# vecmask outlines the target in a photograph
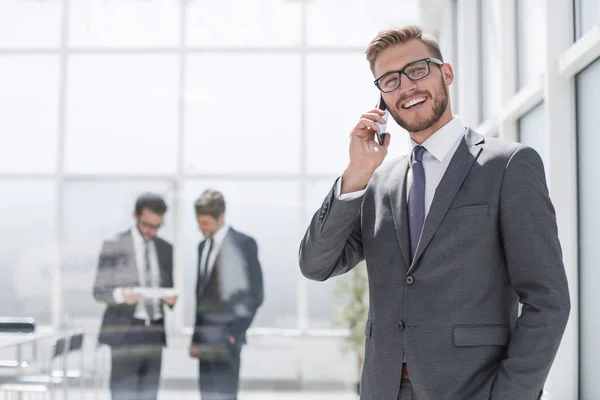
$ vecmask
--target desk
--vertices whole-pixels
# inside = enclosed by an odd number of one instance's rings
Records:
[[[17,359],[15,365],[6,364],[1,366],[18,367],[22,366],[22,345],[34,344],[33,351],[33,359],[37,360],[37,345],[39,341],[50,338],[55,334],[55,330],[50,327],[38,327],[35,331],[30,333],[6,332],[0,332],[0,349],[4,349],[14,347],[16,348],[16,357]]]

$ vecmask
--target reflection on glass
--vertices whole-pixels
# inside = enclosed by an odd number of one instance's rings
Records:
[[[64,2],[57,0],[46,1],[32,0],[2,0],[0,3],[0,48],[57,48],[60,46],[62,3]]]
[[[16,56],[1,56],[0,61],[0,108],[1,112],[0,123],[0,172],[51,173],[55,171],[57,162],[56,158],[58,122],[59,61],[57,56],[40,56],[36,55]]]
[[[149,55],[112,55],[73,56],[69,68],[69,80],[67,101],[66,171],[72,173],[104,173],[163,174],[174,173],[176,169],[178,105],[177,101],[178,85],[178,64],[176,56]]]
[[[92,295],[92,289],[101,245],[104,240],[126,231],[134,225],[133,213],[136,197],[145,192],[153,192],[163,196],[169,208],[165,216],[163,226],[157,235],[172,243],[173,230],[172,221],[174,210],[172,184],[167,181],[140,181],[108,180],[106,181],[74,181],[65,183],[64,202],[62,212],[63,218],[64,242],[63,287],[65,311],[68,320],[75,319],[80,322],[87,319],[97,324],[105,305],[95,301]]]
[[[2,197],[0,233],[3,249],[0,253],[0,273],[2,277],[0,281],[0,314],[4,317],[33,317],[37,324],[51,324],[51,291],[57,257],[57,248],[55,240],[56,226],[55,220],[56,208],[56,194],[53,180],[0,180],[0,189]]]
[[[310,54],[307,58],[307,105],[306,124],[307,146],[307,169],[310,174],[331,174],[335,176],[342,173],[349,160],[348,152],[349,134],[363,114],[376,106],[380,93],[373,83],[374,79],[363,53],[358,52],[349,54]],[[407,152],[409,145],[407,132],[389,118],[387,129],[392,136],[386,163]]]
[[[188,57],[185,98],[185,158],[184,171],[189,172],[226,174],[271,173],[299,173],[301,123],[300,116],[300,55],[227,54],[223,55],[193,55]]]
[[[179,42],[179,8],[182,2],[170,0],[147,0],[143,1],[135,0],[78,0],[69,2],[69,43],[74,46],[147,47],[177,46]]]
[[[296,328],[297,324],[297,285],[300,275],[297,260],[298,245],[300,238],[301,223],[299,202],[300,196],[300,184],[292,181],[245,180],[225,181],[210,181],[190,180],[185,183],[181,198],[182,208],[180,224],[182,228],[181,243],[184,263],[178,267],[184,269],[184,294],[186,299],[193,299],[196,282],[198,261],[198,245],[203,238],[199,231],[195,217],[194,202],[204,190],[210,188],[220,191],[226,199],[226,223],[232,227],[253,237],[257,242],[259,260],[262,266],[264,287],[264,302],[257,314],[252,327]],[[187,300],[185,304],[185,326],[192,326],[196,309],[193,301]]]
[[[188,2],[187,11],[187,44],[191,46],[209,46],[213,47],[226,46],[297,46],[301,44],[301,2],[293,1],[269,0],[254,1],[242,0],[193,0]]]

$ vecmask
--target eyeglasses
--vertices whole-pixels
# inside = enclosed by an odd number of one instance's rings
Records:
[[[384,93],[388,93],[398,88],[401,83],[401,75],[403,74],[408,78],[413,81],[421,79],[430,74],[430,62],[440,66],[444,64],[443,62],[435,58],[425,58],[412,62],[404,67],[402,70],[388,72],[374,81],[374,83],[379,90]]]

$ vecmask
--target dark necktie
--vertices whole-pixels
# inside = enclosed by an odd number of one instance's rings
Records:
[[[413,149],[412,166],[411,165],[413,179],[409,194],[408,205],[411,252],[411,260],[414,258],[424,223],[425,215],[425,174],[422,159],[425,148],[421,146],[417,146]]]
[[[144,285],[149,288],[153,287],[152,276],[149,253],[149,242],[145,242],[145,250],[144,254],[145,260],[145,280]],[[155,312],[154,301],[151,297],[144,300],[145,307],[148,314],[150,320],[154,319]]]
[[[213,247],[214,239],[210,238],[207,239],[208,243],[208,249],[206,257],[204,261],[204,265],[202,267],[202,276],[204,280],[208,279],[208,271],[209,261]]]

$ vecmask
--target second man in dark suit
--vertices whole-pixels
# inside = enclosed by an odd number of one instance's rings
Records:
[[[205,238],[198,246],[198,275],[196,288],[197,304],[195,327],[189,355],[199,359],[199,381],[202,400],[236,400],[238,391],[241,346],[246,342],[246,332],[263,300],[263,287],[261,267],[258,258],[257,244],[255,240],[225,224],[225,200],[221,193],[207,189],[195,203],[195,210],[199,228]]]

